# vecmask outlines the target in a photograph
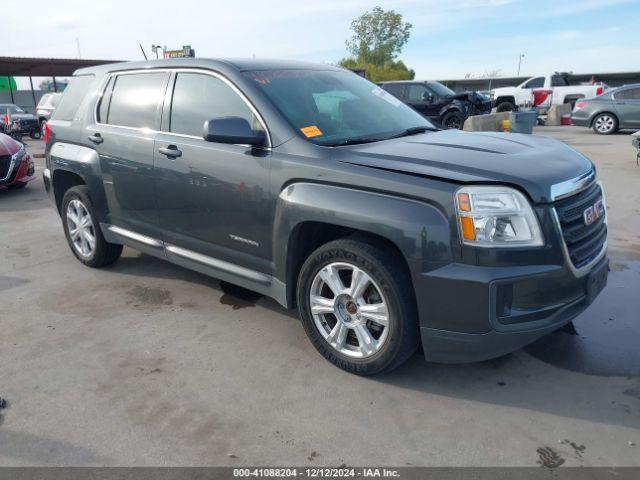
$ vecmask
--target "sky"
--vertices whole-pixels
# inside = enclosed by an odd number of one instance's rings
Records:
[[[452,79],[498,72],[502,76],[516,76],[519,56],[523,53],[521,75],[537,75],[555,71],[571,71],[578,73],[640,70],[640,38],[637,33],[640,16],[640,0],[397,0],[393,1],[345,0],[238,0],[180,1],[118,0],[91,2],[84,0],[29,0],[28,5],[33,17],[22,8],[6,8],[12,0],[0,0],[1,26],[0,56],[60,57],[122,60],[141,60],[140,43],[151,57],[151,44],[166,45],[170,50],[191,44],[198,57],[249,57],[294,59],[333,63],[348,55],[345,45],[351,21],[362,13],[378,5],[402,14],[405,20],[413,24],[410,38],[399,58],[416,71],[417,79]]]

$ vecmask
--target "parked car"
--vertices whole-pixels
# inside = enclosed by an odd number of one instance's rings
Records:
[[[55,109],[63,93],[59,92],[57,93],[47,93],[42,96],[36,108],[36,113],[41,133],[44,133],[44,125],[50,118],[52,113]]]
[[[573,106],[577,100],[584,98],[589,98],[602,94],[608,87],[602,83],[597,83],[585,85],[570,85],[568,73],[557,73],[533,77],[515,87],[504,87],[491,90],[493,104],[498,112],[507,111],[513,111],[520,107],[529,106],[533,104],[533,89],[544,89],[549,91],[549,97],[552,103],[548,106],[568,103]]]
[[[0,104],[0,123],[3,133],[8,133],[10,132],[22,135],[29,135],[30,137],[35,139],[40,138],[41,134],[37,118],[33,115],[26,112],[21,108],[14,104]],[[9,126],[6,123],[7,114],[10,122]]]
[[[0,189],[15,189],[24,188],[34,177],[34,164],[24,145],[23,145],[7,135],[0,133]]]
[[[579,126],[590,127],[598,134],[611,134],[621,129],[640,129],[640,83],[617,88],[597,97],[578,101],[572,113],[572,123]]]
[[[395,81],[391,82],[383,82],[379,84],[382,88],[426,117],[447,128],[461,129],[468,116],[487,113],[491,112],[491,101],[475,92],[466,92],[458,94],[439,82],[429,81]]]
[[[608,267],[606,214],[602,187],[590,160],[554,139],[527,135],[441,130],[385,90],[344,69],[323,64],[258,60],[169,59],[160,61],[114,64],[77,70],[47,126],[45,186],[58,213],[70,248],[79,261],[90,267],[101,267],[117,261],[124,245],[269,296],[286,307],[298,309],[307,335],[320,353],[340,368],[359,374],[376,374],[401,365],[422,344],[426,359],[443,362],[466,362],[491,358],[510,352],[568,323],[594,300],[606,283]]]

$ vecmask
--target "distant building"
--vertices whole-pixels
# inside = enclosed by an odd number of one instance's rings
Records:
[[[519,77],[501,77],[479,78],[449,79],[439,80],[443,84],[457,92],[468,90],[477,91],[489,90],[496,88],[512,86],[517,86],[532,76],[521,76]],[[640,83],[640,71],[634,72],[585,73],[577,74],[570,74],[569,79],[572,84],[590,83],[592,81],[598,81],[603,82],[611,87],[616,87],[628,84],[636,83]]]

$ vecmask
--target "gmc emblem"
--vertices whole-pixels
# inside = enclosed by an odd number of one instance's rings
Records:
[[[604,213],[604,206],[602,198],[595,203],[591,206],[584,210],[583,215],[584,222],[586,226],[590,225],[600,218]]]

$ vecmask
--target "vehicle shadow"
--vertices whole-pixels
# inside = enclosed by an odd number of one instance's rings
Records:
[[[111,271],[119,274],[173,280],[179,280],[207,287],[222,294],[221,303],[231,305],[234,309],[241,308],[259,303],[262,307],[289,317],[297,319],[297,312],[285,308],[271,298],[235,285],[231,284],[152,256],[126,249],[125,254],[113,265],[107,268]]]
[[[51,465],[60,465],[62,458],[66,464],[83,464],[106,465],[114,463],[112,459],[98,454],[88,448],[57,439],[47,438],[37,435],[0,428],[0,455],[7,458],[19,460],[24,464]]]
[[[626,382],[611,382],[617,384],[636,382],[636,387],[625,386],[615,390],[602,388],[603,377],[591,376],[556,367],[530,355],[525,349],[512,354],[488,361],[470,364],[450,365],[430,363],[426,362],[421,352],[416,353],[406,364],[389,373],[373,377],[370,381],[410,390],[426,395],[435,395],[467,400],[497,406],[517,408],[590,421],[640,429],[640,399],[629,394],[628,390],[640,391],[640,386],[634,378],[628,377]],[[297,311],[286,309],[273,300],[217,280],[207,276],[147,255],[132,256],[133,251],[127,250],[125,255],[108,270],[124,275],[141,276],[184,281],[210,288],[222,293],[221,303],[233,304],[234,295],[237,302],[258,302],[259,306],[297,320]],[[320,361],[320,357],[314,355],[313,361]]]
[[[603,388],[603,377],[584,375],[550,365],[532,356],[524,349],[493,360],[469,364],[449,365],[426,362],[420,353],[416,355],[408,362],[392,372],[373,378],[378,382],[426,394],[463,399],[468,401],[533,411],[594,422],[640,429],[640,398],[636,397],[640,391],[627,386],[616,390]],[[637,379],[626,377],[629,381],[624,383],[639,385]]]

